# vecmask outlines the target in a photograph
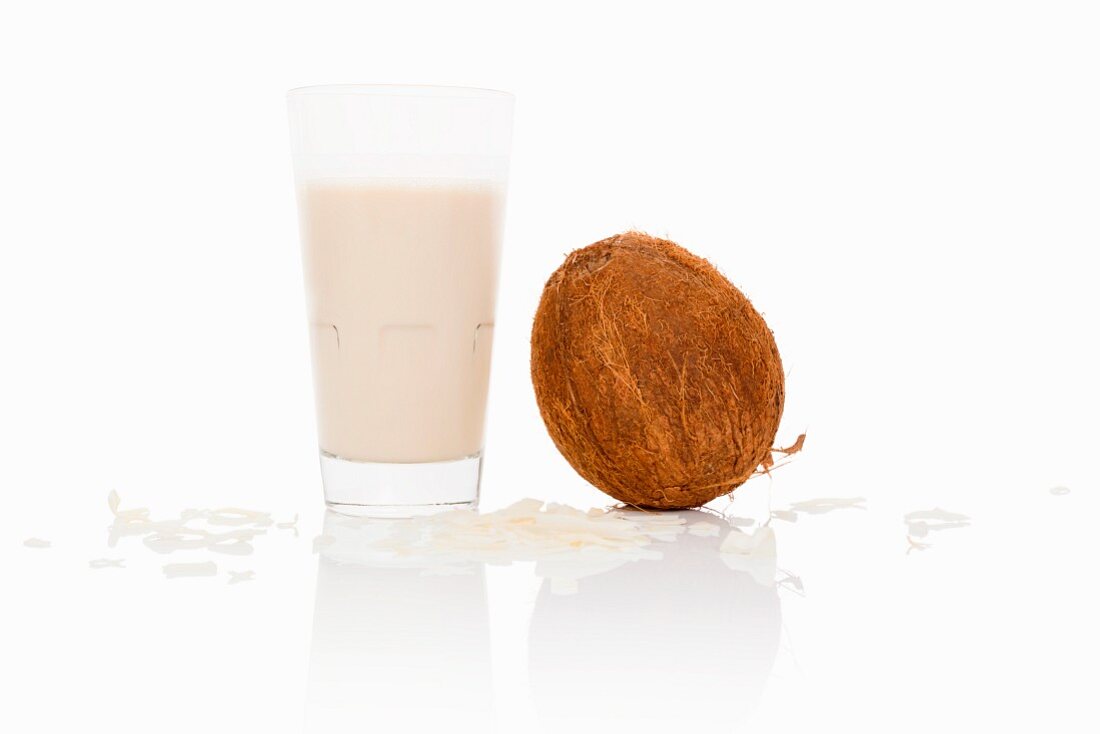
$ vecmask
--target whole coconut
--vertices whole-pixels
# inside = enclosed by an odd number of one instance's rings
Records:
[[[542,418],[558,449],[581,476],[619,501],[646,508],[669,509],[696,507],[733,490],[749,478],[771,450],[784,405],[784,380],[781,360],[772,333],[747,298],[709,263],[672,242],[629,231],[572,252],[545,285],[532,332],[532,378]]]

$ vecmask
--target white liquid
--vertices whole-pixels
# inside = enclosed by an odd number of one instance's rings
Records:
[[[446,461],[474,455],[481,451],[493,329],[504,190],[489,183],[438,180],[308,181],[299,193],[320,447],[327,454],[349,460],[400,463]]]

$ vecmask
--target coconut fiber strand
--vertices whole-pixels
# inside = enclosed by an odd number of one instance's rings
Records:
[[[781,359],[771,331],[749,300],[708,262],[672,242],[629,231],[572,252],[546,284],[533,326],[531,371],[536,397],[544,422],[558,449],[583,478],[619,501],[647,508],[670,509],[699,506],[738,487],[761,465],[773,445],[784,404],[784,380]]]

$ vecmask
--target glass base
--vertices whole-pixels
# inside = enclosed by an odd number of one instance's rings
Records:
[[[451,461],[423,463],[389,463],[350,461],[321,451],[320,462],[326,503],[334,511],[345,515],[388,518],[420,516],[456,509],[473,509],[477,506],[481,468],[481,453]]]

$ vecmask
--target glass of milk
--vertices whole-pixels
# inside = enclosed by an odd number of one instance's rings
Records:
[[[513,99],[508,93],[470,88],[367,85],[301,87],[288,93],[292,149],[297,189],[322,474],[326,502],[337,512],[380,517],[406,516],[477,505],[510,143]]]

